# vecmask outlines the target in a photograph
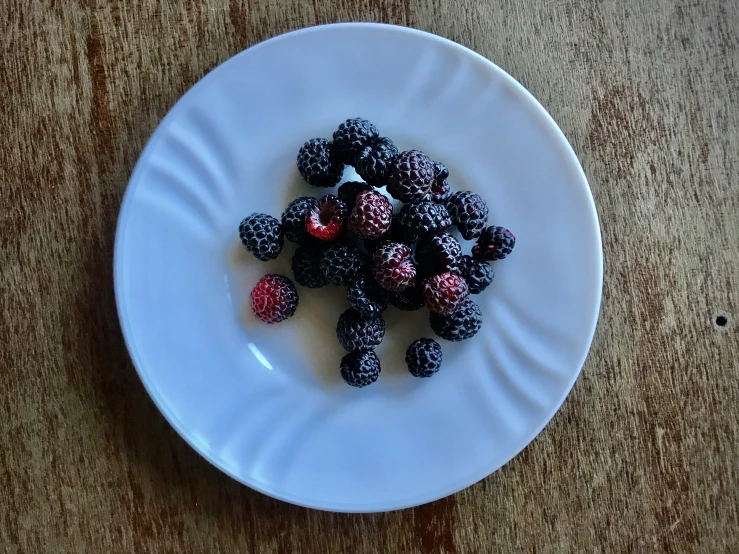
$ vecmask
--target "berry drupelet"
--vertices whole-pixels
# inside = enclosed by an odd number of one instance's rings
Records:
[[[442,352],[441,347],[434,339],[422,338],[413,342],[409,347],[406,352],[405,360],[409,371],[414,377],[430,377],[438,371],[442,362]]]
[[[309,184],[315,187],[332,187],[339,183],[343,170],[343,164],[331,142],[321,138],[309,140],[301,147],[297,157],[297,163],[300,174]]]
[[[475,246],[472,249],[472,254],[475,259],[486,261],[500,260],[508,256],[512,251],[515,245],[516,238],[507,228],[491,226],[484,229],[480,235]]]
[[[380,317],[364,317],[357,310],[350,308],[341,314],[337,326],[337,335],[339,342],[344,349],[349,352],[357,352],[372,349],[380,344],[385,334],[385,321]]]
[[[274,259],[281,253],[284,243],[281,223],[275,218],[265,214],[254,213],[242,220],[239,226],[239,233],[240,239],[246,249],[258,259],[262,261],[266,261]]]
[[[345,382],[350,385],[356,387],[363,387],[372,384],[378,379],[381,369],[380,361],[376,354],[372,350],[363,352],[351,352],[343,357],[340,364],[340,373]]]

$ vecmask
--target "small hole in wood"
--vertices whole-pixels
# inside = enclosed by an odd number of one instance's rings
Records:
[[[725,325],[729,322],[725,316],[721,315],[716,317],[715,322],[717,326],[722,327],[727,326]]]

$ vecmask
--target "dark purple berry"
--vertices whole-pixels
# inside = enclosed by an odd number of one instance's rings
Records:
[[[343,164],[340,158],[335,152],[330,141],[320,138],[308,140],[301,148],[298,154],[297,163],[299,171],[304,179],[313,186],[318,187],[334,187],[339,181],[343,172]]]
[[[284,244],[281,224],[275,217],[264,214],[253,213],[242,221],[239,226],[239,234],[241,241],[247,250],[260,260],[265,261],[271,260],[277,257],[280,253]]]
[[[446,209],[443,205],[426,201],[404,204],[396,218],[400,233],[405,241],[414,242],[420,238],[430,235],[440,233],[446,230],[450,227],[452,222]]]
[[[482,314],[478,305],[469,299],[453,312],[447,315],[434,312],[430,313],[430,324],[433,331],[440,337],[453,342],[465,340],[475,335],[480,329],[482,325]]]
[[[449,271],[458,271],[460,263],[462,259],[462,247],[456,238],[448,233],[443,233],[428,237],[422,240],[417,246],[415,254],[419,269],[419,273],[424,277],[435,275]]]
[[[376,127],[369,121],[359,118],[355,118],[344,121],[333,134],[333,142],[336,150],[345,164],[349,165],[353,165],[356,157],[364,147],[372,144],[378,137],[378,133]]]
[[[309,246],[301,246],[296,249],[292,259],[292,270],[296,282],[301,285],[310,288],[317,288],[325,286],[329,282],[321,270],[320,263],[322,253],[320,248]]]
[[[320,263],[320,267],[328,282],[337,285],[348,285],[360,272],[364,267],[366,263],[366,256],[358,247],[351,243],[338,242],[330,244],[323,249]]]
[[[398,150],[394,144],[390,139],[382,137],[374,141],[369,145],[364,147],[357,155],[354,162],[354,166],[358,174],[368,183],[375,187],[381,187],[387,185],[387,176],[392,164],[393,159],[398,155]]]
[[[478,260],[490,261],[503,259],[511,253],[515,245],[516,238],[507,228],[491,226],[484,229],[478,238],[477,243],[472,249],[473,257]]]
[[[447,200],[445,204],[452,222],[458,229],[464,239],[471,240],[479,236],[487,223],[488,215],[488,207],[482,198],[478,195],[469,191],[452,193]]]
[[[347,354],[342,358],[340,366],[340,373],[345,382],[350,385],[356,387],[363,387],[372,384],[378,379],[381,369],[380,361],[376,354],[372,350],[361,352],[352,352]]]
[[[380,317],[364,317],[357,310],[350,308],[341,314],[337,326],[337,336],[340,343],[345,350],[349,352],[358,352],[372,349],[380,344],[385,334],[385,321]]]
[[[409,347],[406,352],[405,360],[409,371],[414,377],[430,377],[438,371],[442,362],[442,352],[441,347],[434,339],[422,338],[413,342]]]
[[[360,313],[363,317],[377,317],[381,315],[387,307],[387,291],[384,291],[374,280],[370,275],[359,274],[347,287],[347,298],[350,305]]]
[[[476,260],[469,256],[465,255],[460,264],[460,272],[467,282],[470,294],[478,294],[484,291],[492,282],[494,278],[494,273],[493,269],[488,262]]]
[[[387,191],[396,199],[405,203],[423,200],[428,194],[435,175],[434,162],[422,152],[415,150],[403,152],[394,158],[388,173]]]

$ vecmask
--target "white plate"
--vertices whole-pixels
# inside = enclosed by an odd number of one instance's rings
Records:
[[[586,179],[568,142],[542,106],[515,80],[484,58],[448,40],[411,29],[373,24],[340,24],[305,29],[268,40],[228,60],[195,85],[166,116],[144,150],[128,186],[120,216],[115,247],[115,285],[120,318],[127,345],[144,385],[166,418],[191,446],[228,475],[266,494],[300,505],[336,511],[384,511],[426,503],[465,488],[501,467],[538,434],[563,402],[584,363],[597,322],[602,284],[602,251],[597,215]],[[255,211],[279,216],[288,201],[302,194],[323,194],[300,181],[295,162],[298,149],[308,137],[329,137],[341,120],[357,116],[370,119],[402,149],[418,148],[448,165],[454,189],[480,192],[491,206],[490,222],[511,228],[518,240],[511,257],[495,264],[495,283],[477,298],[486,320],[479,335],[455,345],[442,341],[445,362],[440,372],[429,380],[412,378],[404,368],[403,353],[413,339],[432,335],[424,314],[387,310],[388,333],[379,351],[384,367],[378,383],[358,390],[342,384],[337,369],[342,352],[335,336],[335,320],[347,306],[340,289],[302,290],[297,316],[274,327],[258,323],[244,311],[251,287],[267,272],[289,273],[290,248],[277,260],[263,265],[242,250],[236,233],[241,218]]]

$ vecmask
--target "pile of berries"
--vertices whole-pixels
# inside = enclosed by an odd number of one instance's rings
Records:
[[[362,119],[348,119],[333,134],[332,141],[320,138],[310,140],[301,147],[296,161],[301,175],[314,188],[332,188],[340,183],[345,165],[352,165],[363,181],[346,181],[332,195],[298,197],[288,205],[279,220],[266,214],[251,214],[240,223],[239,234],[245,248],[261,261],[273,260],[281,253],[285,239],[298,245],[292,260],[293,279],[302,287],[315,288],[332,284],[346,287],[349,308],[338,318],[337,338],[347,353],[340,362],[340,374],[349,385],[362,387],[377,381],[381,364],[374,350],[384,338],[385,326],[382,314],[390,304],[405,312],[428,307],[431,329],[444,340],[459,341],[473,337],[482,326],[482,312],[469,295],[482,293],[492,283],[494,274],[489,262],[505,258],[515,246],[515,236],[506,228],[488,225],[488,208],[483,198],[472,192],[451,192],[448,169],[418,150],[399,152],[392,140],[380,136],[374,124]],[[251,293],[251,307],[255,316],[266,323],[276,323],[293,316],[298,306],[298,292],[290,278],[272,273],[262,278]],[[430,338],[421,338],[412,343],[405,354],[409,372],[416,377],[429,377],[439,369],[443,357],[440,345]],[[463,254],[462,244],[450,231],[453,226],[464,240],[474,241],[470,255]],[[396,210],[382,189],[400,205]]]

